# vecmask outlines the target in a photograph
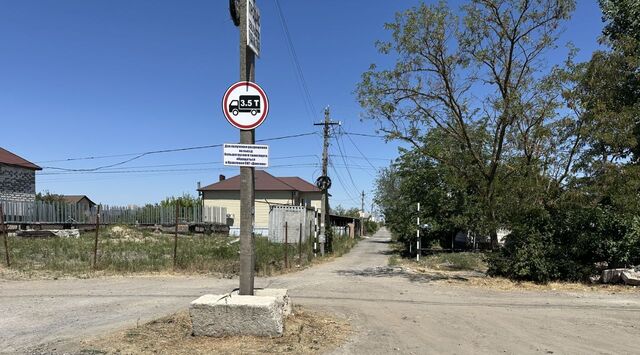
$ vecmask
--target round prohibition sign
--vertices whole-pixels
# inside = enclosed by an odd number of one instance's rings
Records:
[[[223,112],[228,122],[235,127],[242,130],[252,130],[259,126],[265,119],[268,113],[269,107],[268,99],[264,91],[260,86],[253,82],[242,81],[234,84],[229,87],[223,96],[222,105]]]

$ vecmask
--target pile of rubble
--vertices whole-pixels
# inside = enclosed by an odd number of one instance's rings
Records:
[[[623,283],[627,285],[636,286],[640,286],[640,266],[629,268],[625,268],[609,269],[603,270],[601,275],[598,281],[604,283]]]

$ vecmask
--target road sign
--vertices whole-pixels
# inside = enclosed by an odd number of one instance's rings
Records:
[[[228,88],[224,95],[222,103],[222,108],[226,118],[234,126],[242,130],[249,130],[254,129],[262,123],[268,114],[269,104],[266,94],[262,88],[255,83],[246,81],[242,81],[234,84]]]
[[[246,32],[247,34],[247,44],[252,50],[258,58],[260,55],[260,14],[259,10],[256,4],[255,0],[247,0],[247,7],[246,5],[247,13],[246,20],[247,26]]]
[[[268,167],[269,145],[239,144],[224,144],[223,155],[224,166],[256,167],[263,168]]]

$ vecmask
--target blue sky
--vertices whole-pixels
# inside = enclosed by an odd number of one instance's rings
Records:
[[[133,156],[71,161],[51,161],[70,158],[128,154],[157,150],[238,142],[239,133],[225,120],[220,107],[220,100],[227,87],[239,78],[238,31],[229,18],[226,0],[135,0],[88,1],[84,0],[4,0],[0,15],[0,146],[44,167],[89,168],[117,163]],[[395,12],[414,6],[418,1],[327,0],[323,1],[280,0],[281,4],[315,109],[312,113],[304,102],[274,0],[257,0],[262,19],[262,53],[256,64],[256,80],[267,92],[271,105],[268,119],[256,130],[256,138],[260,139],[320,131],[312,122],[322,120],[324,107],[330,105],[332,118],[343,122],[343,131],[375,135],[375,123],[360,121],[361,111],[353,93],[362,73],[371,64],[390,65],[389,59],[376,54],[374,41],[389,38],[382,25],[392,20]],[[63,194],[86,194],[97,202],[122,205],[156,202],[167,196],[194,193],[198,180],[204,185],[217,181],[218,174],[236,175],[239,169],[222,167],[220,147],[146,156],[121,166],[96,173],[48,175],[57,170],[45,169],[37,176],[37,190]],[[333,180],[332,205],[360,206],[359,192],[366,191],[366,210],[370,208],[376,172],[372,167],[386,166],[397,154],[398,144],[363,136],[343,136],[332,142],[331,154],[335,169],[329,169]],[[321,138],[316,135],[270,142],[271,166],[269,172],[277,176],[299,176],[313,182],[320,172]],[[562,37],[562,42],[571,41],[582,50],[579,59],[585,60],[596,47],[602,26],[597,2],[579,0],[577,8]],[[550,62],[562,60],[567,50],[561,48],[549,54]],[[345,168],[340,149],[351,169]],[[355,145],[370,159],[364,160]]]

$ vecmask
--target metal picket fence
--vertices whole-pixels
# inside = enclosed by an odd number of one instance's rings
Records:
[[[96,222],[97,207],[85,208],[78,205],[60,202],[28,201],[12,201],[0,200],[3,207],[6,223],[22,223],[27,224],[31,223],[66,224],[91,224]],[[100,218],[102,224],[151,225],[174,224],[176,219],[176,206],[147,205],[141,207],[135,206],[122,207],[117,206],[101,205]],[[223,207],[200,205],[188,207],[180,207],[178,211],[178,219],[180,223],[203,223],[226,224],[227,210]]]

